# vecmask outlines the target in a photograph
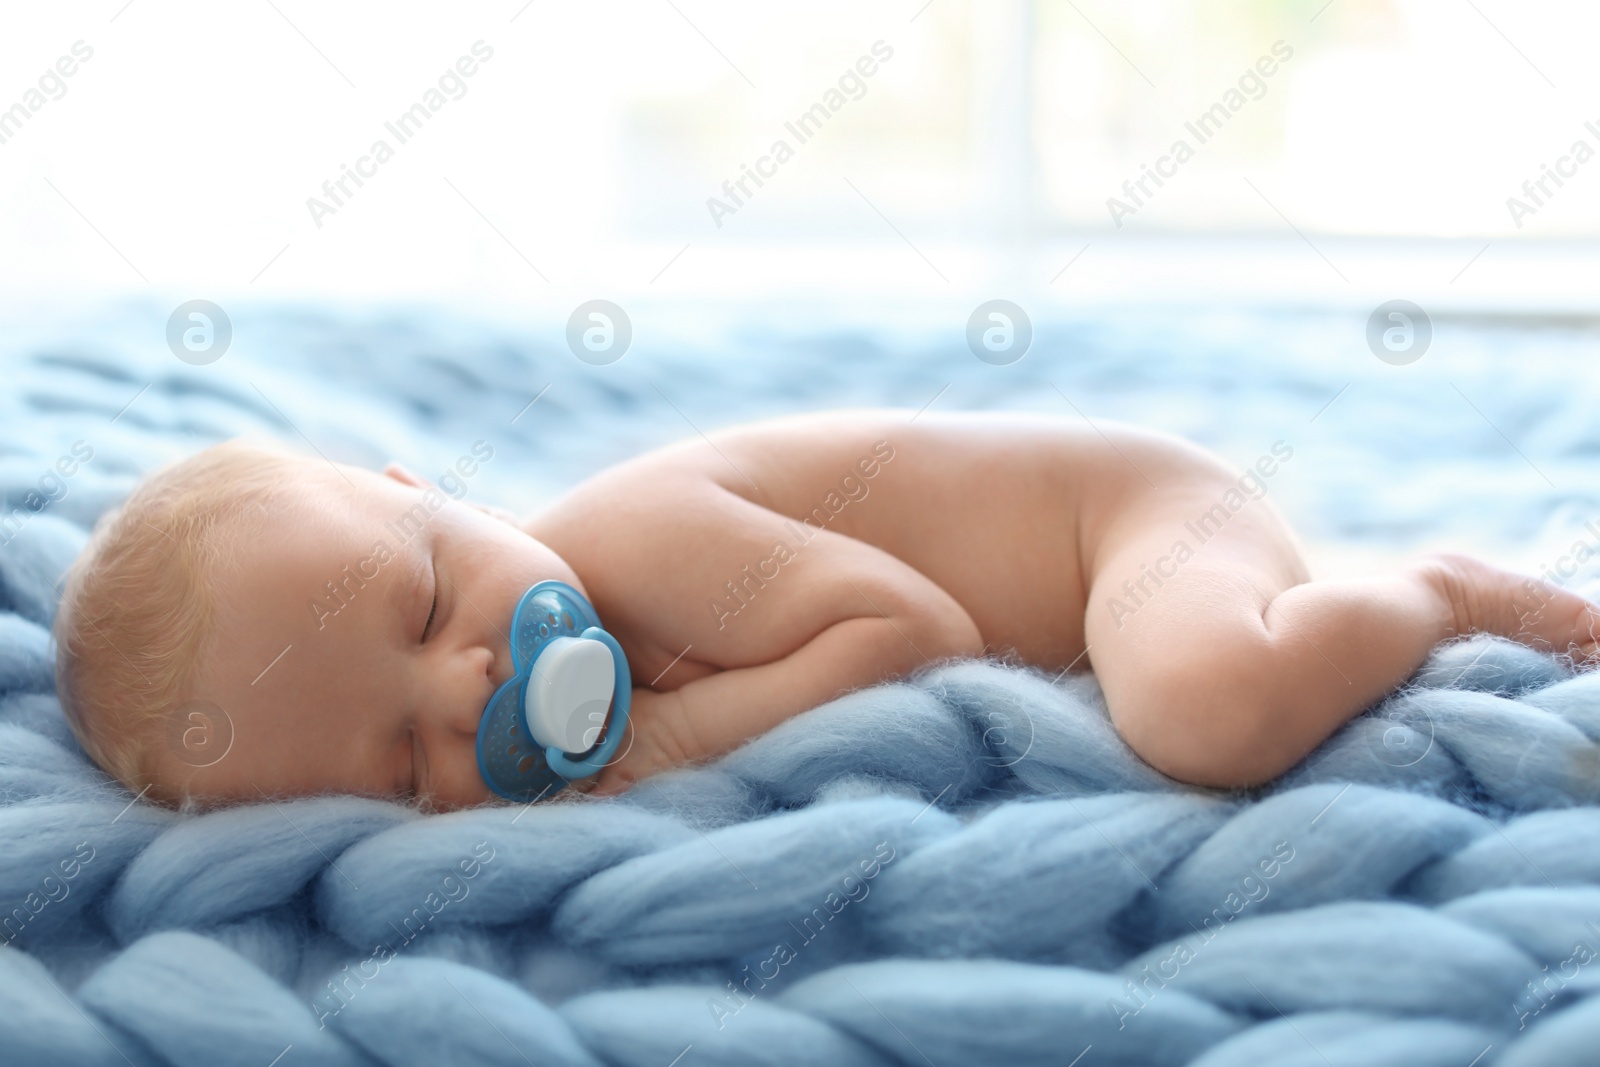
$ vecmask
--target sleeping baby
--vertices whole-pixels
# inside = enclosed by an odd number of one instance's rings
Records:
[[[1595,604],[1463,556],[1428,556],[1389,576],[1314,582],[1266,487],[1294,450],[1280,441],[1242,472],[1183,440],[1129,426],[1028,416],[860,411],[793,417],[740,426],[658,450],[601,472],[528,519],[466,504],[397,465],[379,473],[242,442],[221,444],[155,473],[99,525],[69,576],[56,625],[58,692],[75,736],[108,774],[162,804],[193,807],[336,791],[408,800],[432,811],[568,791],[613,795],[660,771],[713,758],[832,698],[955,657],[991,656],[1053,673],[1093,668],[1119,735],[1151,766],[1182,782],[1226,788],[1261,783],[1287,770],[1342,724],[1407,679],[1439,640],[1471,632],[1495,633],[1587,662],[1596,657]],[[480,442],[459,467],[464,477],[493,451]]]

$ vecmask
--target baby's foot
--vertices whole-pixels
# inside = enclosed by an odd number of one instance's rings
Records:
[[[1438,554],[1426,558],[1415,565],[1450,607],[1455,634],[1482,632],[1510,638],[1542,651],[1568,654],[1581,663],[1600,660],[1600,606],[1546,581],[1507,571],[1475,558],[1457,554]]]

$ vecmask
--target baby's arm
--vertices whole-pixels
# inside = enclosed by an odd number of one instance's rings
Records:
[[[950,657],[982,654],[983,643],[973,619],[949,593],[900,559],[855,539],[825,530],[814,534],[738,614],[719,627],[708,610],[701,619],[694,647],[734,664],[665,693],[643,688],[634,690],[630,740],[624,740],[622,756],[604,771],[594,792],[618,793],[635,781],[670,767],[721,755],[787,719],[850,690],[904,675],[927,663]],[[739,529],[770,552],[783,519],[745,500],[729,505],[742,521]],[[713,584],[699,591],[697,605],[721,590]],[[721,570],[744,555],[718,553]]]
[[[966,643],[953,628],[916,626],[904,617],[854,617],[833,624],[790,655],[770,664],[722,671],[666,693],[635,689],[631,721],[635,736],[621,758],[603,772],[595,792],[602,795],[623,790],[634,781],[669,768],[721,755],[789,718],[855,688],[907,674],[925,662],[951,656],[979,654],[976,627]]]

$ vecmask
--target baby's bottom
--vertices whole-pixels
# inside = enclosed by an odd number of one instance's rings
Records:
[[[1287,526],[1265,499],[1248,501],[1234,513],[1224,505],[1203,526],[1199,517],[1221,501],[1231,482],[1207,478],[1142,494],[1110,523],[1098,547],[1085,626],[1088,655],[1104,691],[1114,724],[1127,743],[1147,762],[1174,778],[1195,784],[1226,787],[1258,784],[1291,768],[1337,728],[1407,679],[1440,640],[1475,630],[1510,637],[1541,649],[1592,657],[1600,610],[1573,594],[1541,585],[1537,598],[1525,591],[1523,578],[1464,556],[1431,556],[1390,577],[1312,582]]]

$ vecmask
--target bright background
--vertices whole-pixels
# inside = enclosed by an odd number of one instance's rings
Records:
[[[1600,161],[1589,164],[1519,230],[1504,201],[1561,154],[1599,117],[1598,7],[1575,0],[1038,0],[752,3],[711,0],[425,4],[108,0],[99,3],[13,6],[0,39],[0,107],[14,102],[77,40],[95,55],[0,151],[0,284],[13,296],[105,288],[163,293],[474,298],[567,307],[598,294],[960,297],[993,290],[1063,303],[1212,296],[1362,304],[1400,294],[1421,302],[1561,307],[1592,303]],[[495,55],[340,212],[316,228],[305,205],[480,38]],[[1294,54],[1147,207],[1115,229],[1105,204],[1279,40]],[[746,206],[717,228],[705,204],[880,39],[894,55]]]
[[[0,149],[0,411],[11,427],[0,461],[23,487],[75,437],[106,441],[100,464],[57,510],[86,522],[152,465],[230,433],[269,431],[365,462],[396,455],[428,470],[482,419],[497,418],[530,462],[497,468],[483,490],[523,507],[636,450],[749,417],[848,404],[1033,409],[1136,421],[1186,434],[1244,466],[1282,436],[1300,449],[1274,497],[1334,571],[1359,569],[1420,548],[1460,547],[1536,568],[1600,511],[1593,412],[1600,403],[1600,159],[1587,163],[1519,228],[1505,203],[1581,138],[1600,150],[1598,6],[1571,0],[916,0],[758,4],[713,0],[315,4],[302,0],[99,0],[88,4],[11,6],[0,34],[0,110],[15,104],[79,40],[95,54]],[[1119,228],[1106,206],[1278,43],[1293,53],[1212,139]],[[1018,301],[1036,321],[1036,347],[1015,367],[979,365],[961,339],[971,309],[994,296]],[[621,301],[634,320],[635,347],[614,367],[577,365],[561,339],[571,309],[595,297]],[[193,369],[172,359],[162,335],[171,308],[194,297],[220,302],[234,318],[235,345],[219,364]],[[1418,302],[1434,317],[1434,348],[1410,368],[1378,363],[1362,337],[1370,310],[1396,297]],[[385,130],[481,39],[494,56],[404,145]],[[881,40],[892,55],[805,145],[785,130]],[[705,203],[781,136],[796,154],[719,228]],[[396,154],[318,228],[306,204],[381,137]],[[549,382],[548,423],[510,418]],[[210,390],[227,402],[197,422],[192,401]]]

